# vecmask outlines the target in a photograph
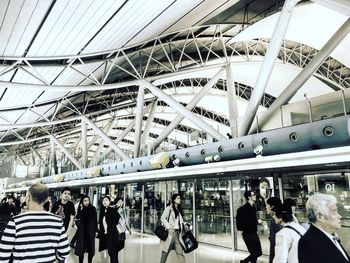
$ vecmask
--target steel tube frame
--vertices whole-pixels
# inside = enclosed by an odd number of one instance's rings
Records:
[[[51,134],[50,138],[60,149],[69,159],[77,168],[81,170],[82,169],[84,168],[80,165],[80,164],[69,152],[60,142],[58,139],[57,139],[52,135]]]
[[[144,97],[144,87],[140,85],[139,88],[139,90],[137,96],[136,114],[135,119],[136,120],[135,127],[134,146],[134,158],[135,158],[139,157],[140,151],[141,132],[142,130],[143,113]]]
[[[201,90],[194,98],[192,98],[190,102],[186,105],[186,109],[189,111],[193,109],[198,103],[208,92],[212,87],[218,80],[220,76],[223,72],[225,68],[221,68]],[[163,141],[176,127],[185,117],[183,114],[179,113],[173,120],[162,132],[152,144],[150,145],[151,149],[156,149]],[[221,138],[223,137],[220,133]]]
[[[226,68],[226,81],[227,85],[228,101],[229,117],[231,132],[232,137],[237,137],[238,135],[238,117],[239,119],[238,112],[237,97],[236,93],[234,80],[233,77],[233,70],[231,64],[227,64],[229,65]]]
[[[114,151],[124,159],[129,159],[129,156],[125,154],[121,148],[108,136],[101,130],[100,130],[98,126],[96,125],[86,117],[85,116],[81,116],[81,118],[85,120],[85,121],[98,135],[107,143],[112,147]]]
[[[283,105],[289,102],[290,100],[303,85],[313,74],[317,69],[345,37],[349,34],[350,30],[350,17],[344,23],[328,41],[314,57],[305,67],[293,80],[286,88],[276,99],[266,112],[265,110],[263,115],[259,120],[260,126],[273,114]],[[257,127],[253,125],[249,133],[251,133],[255,131]]]
[[[261,100],[263,96],[272,71],[274,67],[280,48],[288,27],[294,8],[298,1],[299,0],[286,0],[286,1],[281,12],[272,36],[272,38],[262,65],[260,69],[252,95],[250,99],[240,126],[239,136],[246,135],[248,132],[253,122]]]

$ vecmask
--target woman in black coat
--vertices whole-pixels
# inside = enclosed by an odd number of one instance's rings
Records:
[[[117,226],[120,218],[119,214],[115,208],[110,206],[111,200],[109,196],[105,196],[102,200],[102,207],[100,212],[99,223],[99,232],[98,236],[99,240],[99,251],[107,250],[110,257],[110,263],[118,263],[118,254],[119,246]]]
[[[85,195],[81,199],[78,209],[77,216],[80,220],[76,235],[77,238],[76,241],[75,255],[79,256],[79,263],[83,263],[84,257],[84,253],[88,252],[88,262],[91,263],[95,252],[95,237],[97,230],[97,217],[96,208],[91,205],[90,198]]]

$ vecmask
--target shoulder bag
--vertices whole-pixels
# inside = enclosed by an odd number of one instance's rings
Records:
[[[167,239],[168,235],[168,230],[166,230],[166,228],[161,224],[160,224],[155,228],[154,232],[155,234],[160,240],[165,241]],[[167,221],[169,220],[171,212],[171,210],[170,210]]]

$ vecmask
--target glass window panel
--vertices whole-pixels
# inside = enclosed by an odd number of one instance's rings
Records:
[[[229,189],[229,181],[225,179],[198,179],[196,182],[195,201],[196,199],[196,214],[197,238],[200,242],[213,244],[212,243],[214,239],[216,245],[228,247],[232,247],[231,223],[230,214],[230,207],[229,200],[230,196]]]

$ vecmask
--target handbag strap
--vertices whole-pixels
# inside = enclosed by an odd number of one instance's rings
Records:
[[[286,228],[294,230],[301,238],[303,236],[298,230],[289,225],[283,227]]]

